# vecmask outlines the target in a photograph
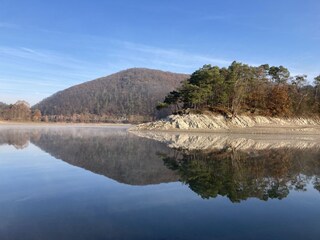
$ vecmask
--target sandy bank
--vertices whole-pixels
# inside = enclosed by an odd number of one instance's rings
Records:
[[[185,115],[171,115],[165,119],[153,122],[136,125],[129,130],[132,131],[177,131],[186,132],[222,132],[245,133],[261,133],[265,134],[269,133],[276,134],[316,134],[320,133],[320,118],[289,118],[285,119],[260,116],[237,116],[231,119],[220,115],[213,114],[209,115],[199,114],[187,114]]]

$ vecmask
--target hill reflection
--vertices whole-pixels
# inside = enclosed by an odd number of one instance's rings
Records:
[[[166,167],[161,159],[156,152],[164,152],[168,154],[173,151],[162,143],[140,138],[129,133],[125,129],[111,128],[62,128],[17,129],[6,129],[0,131],[0,144],[9,144],[21,148],[28,145],[29,141],[54,157],[70,164],[113,179],[121,183],[133,185],[144,185],[155,184],[178,181],[178,178],[174,172]]]

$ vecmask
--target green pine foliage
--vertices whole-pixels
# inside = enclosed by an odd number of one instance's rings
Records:
[[[169,93],[163,102],[158,105],[157,109],[160,109],[172,106],[177,110],[184,112],[191,110],[203,111],[207,110],[223,112],[230,116],[234,116],[238,114],[249,114],[269,116],[287,117],[294,116],[310,116],[320,113],[319,105],[320,101],[318,90],[320,83],[320,76],[315,78],[314,86],[307,85],[307,75],[300,75],[291,77],[288,69],[282,66],[270,66],[266,64],[259,66],[252,66],[234,61],[230,66],[221,68],[217,66],[205,65],[201,68],[193,73],[178,89]]]

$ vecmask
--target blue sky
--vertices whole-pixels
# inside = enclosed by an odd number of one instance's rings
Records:
[[[33,104],[58,91],[74,85],[132,67],[144,67],[176,72],[191,73],[205,64],[227,66],[234,60],[256,65],[267,63],[274,65],[283,65],[289,68],[292,74],[307,74],[310,80],[320,73],[320,0],[314,0],[240,0],[163,0],[159,1],[143,0],[87,0],[57,0],[51,1],[37,0],[0,0],[0,101],[10,103],[23,99]]]

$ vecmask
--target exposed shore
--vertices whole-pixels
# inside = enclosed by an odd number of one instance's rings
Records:
[[[124,127],[129,128],[133,126],[132,124],[111,123],[76,123],[56,122],[24,122],[6,121],[0,121],[0,127],[14,126],[19,127],[23,127],[27,126],[34,127],[80,127]]]
[[[237,116],[233,118],[226,118],[225,116],[214,114],[186,114],[184,115],[171,115],[165,119],[153,122],[141,124],[135,126],[129,129],[131,131],[151,131],[180,132],[216,132],[220,133],[224,132],[244,134],[304,134],[308,135],[312,134],[320,134],[320,118],[289,118],[285,119],[260,116]]]
[[[18,128],[23,127],[121,127],[134,131],[170,132],[191,133],[220,133],[243,134],[257,134],[302,135],[320,135],[320,118],[298,118],[284,119],[258,116],[254,117],[242,116],[238,116],[233,119],[228,119],[221,115],[209,115],[189,114],[187,115],[171,115],[165,119],[157,121],[135,125],[131,124],[111,123],[77,123],[55,122],[30,122],[0,121],[0,127],[14,127]]]

